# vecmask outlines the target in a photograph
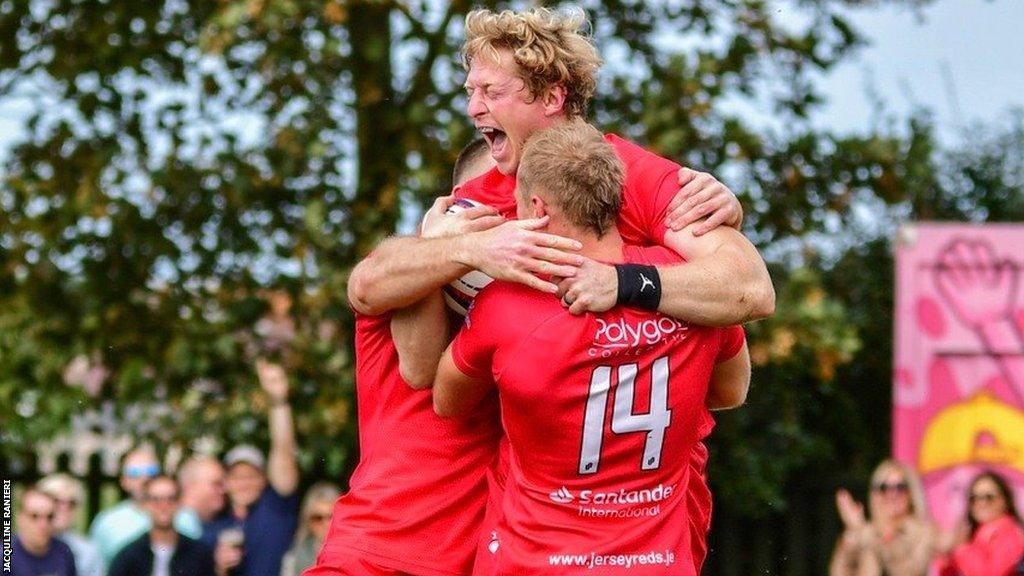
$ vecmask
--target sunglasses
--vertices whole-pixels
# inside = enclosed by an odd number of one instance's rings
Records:
[[[147,478],[155,476],[159,473],[160,469],[158,464],[149,464],[145,465],[132,465],[124,467],[124,475],[128,478],[132,479],[139,478]]]
[[[1001,497],[999,494],[993,493],[973,493],[969,495],[969,502],[973,504],[974,502],[982,501],[987,503],[991,503],[997,500]]]
[[[317,523],[325,521],[331,518],[331,514],[312,514],[307,518],[312,522]]]
[[[25,514],[27,517],[34,521],[45,520],[48,522],[53,522],[55,515],[53,512],[45,514],[36,512],[32,512],[26,511]]]
[[[882,493],[891,492],[904,493],[909,490],[909,484],[906,482],[889,483],[883,482],[872,485],[872,491]]]

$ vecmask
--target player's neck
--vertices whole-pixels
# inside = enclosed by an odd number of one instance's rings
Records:
[[[600,238],[592,229],[582,228],[570,224],[561,218],[554,218],[543,231],[552,234],[574,239],[583,244],[579,254],[588,258],[599,261],[616,263],[624,261],[623,250],[624,243],[617,229],[612,225]]]
[[[599,238],[594,233],[578,234],[573,236],[583,244],[580,254],[588,258],[599,261],[615,263],[623,261],[623,251],[624,243],[618,231],[613,228]]]

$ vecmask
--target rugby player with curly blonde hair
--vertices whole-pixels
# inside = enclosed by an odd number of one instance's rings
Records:
[[[349,277],[349,301],[357,315],[357,387],[360,398],[360,440],[373,441],[373,450],[363,450],[350,493],[338,501],[331,530],[313,575],[376,574],[458,575],[467,573],[475,543],[465,537],[467,525],[480,520],[488,492],[466,482],[484,478],[479,462],[493,462],[500,429],[493,404],[456,423],[435,421],[429,390],[400,389],[395,383],[433,381],[433,374],[410,374],[399,368],[432,363],[401,361],[402,355],[424,347],[409,346],[403,335],[414,334],[419,342],[447,342],[448,328],[440,301],[440,288],[471,270],[554,294],[560,292],[571,313],[606,310],[617,304],[655,310],[687,322],[726,326],[765,316],[774,308],[774,293],[762,259],[745,238],[722,221],[738,227],[742,212],[732,192],[711,176],[683,168],[613,135],[605,136],[626,168],[622,210],[616,226],[628,244],[666,246],[689,260],[685,265],[660,267],[611,266],[579,256],[579,242],[544,231],[548,217],[516,221],[515,175],[525,141],[536,131],[584,116],[595,86],[600,61],[591,41],[582,32],[586,20],[577,12],[555,12],[539,8],[520,13],[476,11],[467,16],[467,40],[463,54],[467,69],[468,114],[487,143],[496,168],[455,188],[453,195],[485,204],[448,217],[442,216],[456,198],[438,200],[426,220],[449,219],[456,234],[387,238]],[[476,443],[452,439],[452,425],[480,440]],[[711,214],[707,219],[677,230],[679,221]],[[706,456],[694,453],[695,468],[702,468]],[[501,464],[489,471],[501,475]],[[387,347],[385,360],[376,353]]]

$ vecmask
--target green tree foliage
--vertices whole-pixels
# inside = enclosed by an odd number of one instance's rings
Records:
[[[339,475],[355,450],[350,313],[345,302],[346,278],[354,262],[401,221],[402,211],[448,188],[448,170],[459,148],[470,139],[457,52],[468,2],[257,0],[130,2],[0,0],[0,94],[28,103],[25,137],[4,160],[0,199],[0,398],[5,458],[67,427],[72,415],[107,404],[115,407],[125,430],[166,444],[212,434],[232,441],[261,435],[260,399],[250,365],[258,353],[282,358],[293,373],[305,469]],[[863,351],[866,323],[878,319],[855,306],[859,294],[836,274],[810,271],[863,253],[862,240],[878,238],[879,230],[865,229],[850,206],[865,205],[883,218],[942,204],[930,195],[952,192],[952,207],[977,201],[983,182],[1005,181],[1004,202],[986,207],[993,215],[1019,209],[1019,163],[995,174],[991,156],[961,158],[964,174],[933,171],[937,150],[928,125],[912,124],[907,134],[835,135],[815,128],[809,120],[820,101],[812,79],[848,57],[861,41],[842,11],[864,1],[818,0],[783,5],[756,0],[641,3],[609,0],[584,2],[606,61],[592,119],[686,164],[719,174],[739,192],[748,210],[748,231],[772,262],[780,294],[779,317],[750,329],[759,367],[750,409],[723,416],[716,476],[745,479],[723,494],[742,511],[784,500],[785,483],[800,467],[838,455],[828,431],[864,415],[836,416],[829,406],[859,401],[838,382]],[[874,458],[885,439],[870,438],[859,448]],[[839,254],[816,254],[824,243]],[[878,284],[878,303],[890,295]],[[870,384],[887,390],[886,378]]]
[[[67,431],[72,417],[90,410],[110,409],[124,431],[168,445],[210,436],[230,441],[262,439],[262,399],[251,370],[257,354],[280,358],[292,373],[304,470],[338,479],[355,460],[352,318],[345,301],[346,275],[362,255],[431,197],[444,190],[456,151],[471,138],[457,54],[467,2],[287,0],[121,2],[73,0],[0,0],[0,98],[26,109],[25,136],[2,161],[0,189],[0,466],[31,454],[33,442]],[[996,127],[977,127],[951,152],[941,146],[926,115],[885,132],[868,128],[854,136],[829,133],[810,122],[820,101],[813,79],[850,55],[862,42],[843,14],[859,0],[630,2],[583,1],[605,59],[592,120],[693,167],[718,174],[739,193],[747,209],[746,230],[770,261],[779,297],[778,315],[748,328],[756,375],[747,408],[719,415],[711,466],[718,502],[711,568],[715,573],[820,573],[834,533],[806,527],[836,523],[829,498],[836,484],[860,482],[889,446],[892,297],[891,232],[905,219],[1024,220],[1024,121],[1018,112]]]

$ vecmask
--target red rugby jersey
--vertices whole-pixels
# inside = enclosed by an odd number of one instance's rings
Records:
[[[360,461],[350,481],[350,490],[336,502],[330,529],[317,564],[331,567],[332,558],[339,555],[360,557],[394,570],[429,576],[463,576],[470,573],[487,496],[485,473],[495,456],[500,429],[495,405],[465,419],[442,419],[434,414],[430,390],[413,391],[400,376],[398,358],[390,328],[390,314],[376,317],[356,315],[356,372],[360,451]]]
[[[518,285],[496,282],[480,293],[451,349],[456,365],[467,375],[494,379],[500,392],[502,419],[512,450],[498,534],[495,574],[578,574],[585,568],[608,574],[696,574],[691,528],[694,511],[688,483],[698,480],[692,466],[693,454],[708,430],[705,398],[714,364],[734,356],[743,344],[743,328],[716,329],[688,325],[660,314],[620,307],[599,315],[571,316],[554,297]],[[653,263],[677,260],[673,252],[656,247],[645,251],[629,246],[625,252],[628,261]]]
[[[626,243],[639,246],[662,245],[667,228],[664,221],[671,200],[679,190],[678,177],[679,165],[646,150],[638,145],[611,134],[604,137],[615,149],[626,168],[623,195],[623,202],[617,224],[617,228]],[[456,188],[453,193],[458,198],[469,198],[494,207],[507,218],[516,219],[515,176],[502,174],[496,167],[490,171]]]
[[[604,137],[613,147],[626,168],[622,206],[617,223],[617,228],[626,243],[639,246],[663,245],[667,227],[664,220],[671,200],[679,190],[678,173],[680,166],[616,135],[609,134]],[[694,560],[698,574],[706,555],[706,539],[710,526],[712,499],[705,477],[708,454],[705,445],[694,446],[691,456],[692,481],[689,494],[691,514]],[[516,219],[515,180],[514,175],[504,175],[496,167],[483,175],[455,189],[454,193],[457,198],[470,198],[494,207],[507,218]],[[491,555],[493,521],[485,524],[477,563],[484,569],[474,571],[477,575],[489,572],[485,566]],[[492,490],[500,490],[503,483],[503,470],[491,471]],[[714,428],[714,419],[708,414],[703,422],[707,434]]]

